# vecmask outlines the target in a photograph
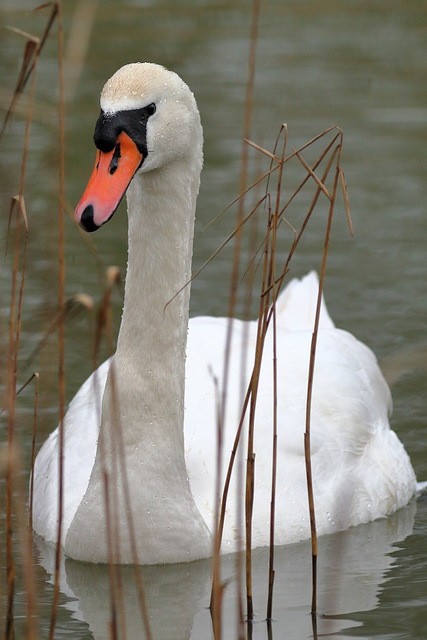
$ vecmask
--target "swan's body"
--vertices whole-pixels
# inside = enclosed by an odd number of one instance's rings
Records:
[[[102,112],[94,136],[100,152],[94,173],[75,215],[88,230],[95,230],[112,215],[128,183],[129,258],[123,315],[113,366],[105,362],[83,385],[71,403],[65,419],[63,544],[66,554],[80,560],[151,563],[187,561],[211,555],[215,504],[216,449],[216,395],[213,375],[221,379],[228,320],[198,317],[188,322],[189,286],[173,298],[190,277],[194,215],[202,158],[202,133],[195,99],[179,77],[155,64],[126,65],[107,83],[101,97]],[[336,329],[323,306],[318,343],[312,413],[312,459],[318,534],[328,533],[384,516],[407,504],[416,490],[415,476],[407,454],[388,423],[391,395],[372,352],[348,333]],[[278,451],[275,543],[291,543],[309,536],[309,528],[303,440],[308,366],[317,287],[317,278],[312,273],[301,282],[293,281],[278,300]],[[256,459],[253,546],[269,544],[272,429],[272,335],[267,336],[257,407],[255,437]],[[52,542],[57,539],[58,431],[54,431],[41,450],[35,463],[33,521],[36,532]],[[223,444],[224,460],[228,460],[238,423],[242,348],[248,352],[248,376],[253,363],[256,325],[235,320],[233,326],[227,410]],[[235,549],[237,501],[235,485],[230,491],[222,552]],[[111,181],[126,180],[124,187],[103,186],[104,194],[96,195],[97,180]],[[106,531],[106,495],[109,501],[110,543]]]

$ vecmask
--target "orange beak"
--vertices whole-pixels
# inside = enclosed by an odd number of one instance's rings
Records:
[[[121,201],[134,175],[140,166],[144,158],[134,142],[125,132],[120,132],[114,149],[109,152],[98,151],[95,166],[87,187],[75,211],[75,220],[79,223],[88,231],[94,231],[111,218]]]

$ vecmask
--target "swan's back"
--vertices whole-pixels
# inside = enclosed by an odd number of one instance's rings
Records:
[[[318,534],[330,533],[386,515],[407,504],[415,492],[416,480],[409,458],[395,433],[390,429],[388,417],[392,405],[390,391],[372,351],[347,332],[335,328],[323,301],[317,348],[311,417],[311,449]],[[278,545],[306,538],[310,535],[304,451],[308,366],[318,290],[317,274],[312,273],[301,280],[292,280],[279,299],[277,308],[278,426],[278,450],[275,541]],[[190,326],[188,353],[185,434],[186,449],[191,485],[199,508],[207,521],[213,518],[214,502],[206,498],[216,476],[216,458],[213,454],[217,449],[215,422],[217,397],[213,379],[221,390],[223,351],[217,346],[225,344],[228,319],[196,318]],[[271,495],[271,470],[273,431],[273,344],[271,330],[265,344],[255,421],[255,465],[254,540],[256,547],[269,544],[269,515]],[[241,354],[245,344],[248,348],[246,383],[252,370],[256,336],[256,323],[243,323],[236,320],[233,325],[223,449],[223,469],[228,463],[240,415],[241,381]],[[232,548],[236,533],[237,500],[235,487],[230,490],[225,535],[225,551]],[[246,455],[245,448],[241,458],[245,465]],[[200,388],[207,390],[204,394],[196,392]]]

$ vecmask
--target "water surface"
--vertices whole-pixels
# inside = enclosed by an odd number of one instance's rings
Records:
[[[426,319],[427,315],[426,240],[427,16],[423,2],[301,2],[270,0],[262,5],[257,60],[252,139],[271,150],[281,123],[288,123],[290,145],[298,146],[335,123],[344,130],[343,164],[349,189],[355,237],[349,236],[343,204],[338,207],[333,227],[325,291],[329,310],[337,325],[349,330],[373,348],[393,384],[393,425],[410,454],[419,479],[427,479],[425,423],[426,403]],[[205,132],[205,165],[198,208],[193,267],[200,267],[233,228],[234,213],[203,229],[236,195],[238,187],[251,12],[245,2],[104,2],[98,4],[81,75],[69,61],[67,76],[66,135],[66,197],[72,207],[78,201],[95,161],[91,138],[98,111],[98,96],[105,81],[124,62],[149,60],[162,63],[178,72],[192,88],[198,100]],[[422,499],[394,517],[321,541],[319,560],[320,607],[319,634],[355,635],[366,638],[425,638],[427,569],[425,551],[426,502]],[[53,33],[38,66],[35,116],[26,179],[26,194],[30,239],[22,329],[19,380],[24,382],[35,367],[41,372],[40,443],[56,424],[58,415],[56,343],[54,339],[35,357],[28,360],[55,314],[57,301],[57,91],[56,42]],[[208,612],[210,565],[208,561],[186,566],[143,570],[158,638],[211,638]],[[108,613],[106,570],[65,562],[62,583],[63,591],[56,638],[104,638]],[[99,302],[103,267],[117,263],[125,272],[127,235],[125,208],[123,204],[111,222],[92,240],[98,251],[97,257],[71,222],[66,222],[67,296],[83,290]],[[309,545],[296,545],[278,550],[273,637],[311,638]],[[226,314],[231,255],[228,249],[196,279],[192,289],[192,314]],[[67,321],[66,364],[68,400],[90,372],[91,321],[82,313]],[[1,143],[1,200],[4,239],[9,198],[17,192],[25,120],[17,114]],[[292,276],[320,266],[325,220],[323,211],[315,218],[292,264]],[[1,39],[2,96],[13,89],[24,41],[5,31]],[[40,628],[47,629],[52,592],[49,582],[49,553],[35,546]],[[5,2],[0,13],[1,21],[40,35],[47,14],[27,12],[28,7]],[[256,586],[254,638],[265,638],[266,553],[256,553]],[[28,476],[32,403],[29,391],[18,404],[18,431],[24,454],[23,484]],[[12,259],[10,249],[2,273],[2,320],[5,334]],[[139,626],[132,572],[126,568],[124,583],[132,621]],[[225,637],[234,637],[235,602],[231,586],[226,604]],[[66,43],[73,32],[76,3],[63,2]],[[23,585],[19,583],[16,610],[17,618],[25,616]],[[121,297],[119,290],[114,297],[116,331],[120,319]],[[234,572],[232,558],[224,566],[225,575]],[[281,249],[286,256],[288,237]]]

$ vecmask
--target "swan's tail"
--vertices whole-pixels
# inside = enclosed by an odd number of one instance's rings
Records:
[[[277,324],[285,329],[292,331],[303,330],[313,330],[315,317],[319,285],[318,275],[315,271],[311,271],[301,279],[295,278],[291,280],[283,292],[279,296],[276,304]],[[330,329],[335,326],[328,312],[323,296],[322,300],[320,318],[320,328]]]
[[[421,496],[419,495],[426,494],[427,492],[427,481],[423,481],[425,482],[417,482],[416,487],[416,497]]]

